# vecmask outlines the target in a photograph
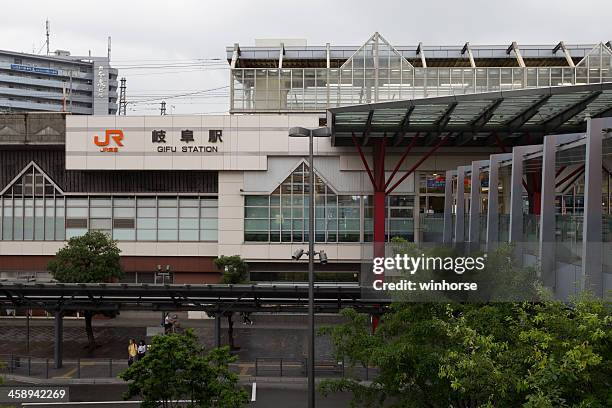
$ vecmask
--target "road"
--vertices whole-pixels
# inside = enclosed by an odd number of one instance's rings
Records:
[[[69,385],[70,403],[23,403],[22,407],[48,408],[85,406],[89,408],[132,408],[140,406],[138,401],[123,401],[122,395],[127,389],[127,385],[102,385],[78,384],[80,385]],[[277,384],[261,383],[256,385],[255,401],[249,403],[248,408],[288,407],[297,408],[307,408],[307,397],[305,384]],[[349,407],[350,395],[345,393],[336,393],[326,397],[317,394],[317,408],[334,408]],[[248,394],[252,397],[252,384],[244,387]]]

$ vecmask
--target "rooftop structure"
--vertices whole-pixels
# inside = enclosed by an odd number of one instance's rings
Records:
[[[227,48],[227,58],[231,68],[231,100],[230,112],[323,112],[328,108],[385,101],[423,98],[519,89],[612,82],[612,50],[609,43],[572,45],[561,42],[555,45],[518,45],[515,41],[508,45],[487,45],[427,46],[420,43],[414,46],[392,46],[380,33],[375,33],[361,46],[286,46],[280,41],[278,47],[263,46],[242,47],[238,44]]]

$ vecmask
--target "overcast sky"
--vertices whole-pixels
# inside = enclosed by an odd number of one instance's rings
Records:
[[[0,49],[32,53],[42,49],[45,38],[45,19],[51,22],[51,49],[70,50],[73,55],[107,55],[107,36],[112,36],[111,64],[120,69],[119,75],[127,77],[128,101],[150,101],[131,105],[129,113],[159,114],[159,99],[166,97],[169,113],[215,113],[228,111],[227,88],[229,77],[227,64],[209,60],[225,58],[225,47],[235,44],[254,45],[254,38],[304,38],[311,45],[362,45],[374,31],[378,31],[393,45],[414,45],[422,42],[427,45],[462,45],[466,40],[473,44],[508,44],[512,41],[525,44],[555,44],[562,39],[567,43],[591,43],[612,40],[612,1],[606,0],[475,0],[471,1],[443,0],[410,1],[406,0],[298,1],[231,0],[217,1],[138,1],[30,0],[19,2],[1,2]],[[172,98],[170,96],[212,88],[222,88],[208,93],[206,98]],[[152,64],[162,65],[155,68],[141,68]]]

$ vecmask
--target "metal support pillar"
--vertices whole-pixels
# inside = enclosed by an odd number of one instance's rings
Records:
[[[214,316],[215,321],[214,328],[214,333],[215,347],[221,347],[221,324],[222,314],[217,312]]]
[[[58,369],[62,368],[63,364],[63,314],[61,310],[56,310],[54,317],[54,356],[55,368]]]
[[[453,240],[453,222],[452,218],[453,198],[453,186],[452,179],[455,174],[456,176],[456,171],[452,170],[446,171],[444,198],[445,196],[444,207],[444,216],[443,239],[443,243],[447,244],[451,244]]]
[[[456,203],[455,231],[454,243],[464,243],[465,203],[465,172],[471,167],[467,166],[461,166],[457,168],[457,180]]]
[[[509,232],[509,242],[515,243],[515,254],[520,265],[523,264],[521,243],[523,239],[523,189],[524,155],[538,150],[542,147],[537,146],[522,146],[514,147],[512,153],[512,166],[510,184],[510,209]]]
[[[499,240],[499,168],[501,161],[508,160],[512,158],[511,154],[499,154],[495,155],[491,155],[489,162],[489,184],[488,197],[487,220],[486,243],[486,250],[489,252],[494,250]]]
[[[469,222],[469,242],[472,244],[470,249],[477,249],[480,239],[480,218],[481,196],[481,184],[480,182],[481,168],[487,165],[489,161],[474,161],[471,166],[471,182],[470,199]]]
[[[556,149],[557,145],[555,136],[545,136],[543,142],[542,170],[541,179],[540,211],[539,257],[541,268],[541,276],[544,286],[550,288],[555,292],[556,283],[555,270],[555,233],[556,225],[555,202]]]
[[[602,197],[602,145],[603,133],[609,130],[612,126],[612,121],[609,117],[605,119],[588,119],[585,161],[585,179],[582,252],[582,288],[592,293],[596,296],[603,297],[603,268],[602,263],[603,259],[602,246],[602,207],[601,203]]]
[[[385,160],[386,138],[374,141],[373,158],[374,196],[374,257],[385,257],[385,246],[386,207],[385,178]]]

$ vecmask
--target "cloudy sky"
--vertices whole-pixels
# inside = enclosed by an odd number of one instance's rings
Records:
[[[254,45],[254,38],[304,38],[311,45],[361,45],[374,31],[378,31],[394,45],[426,44],[433,45],[463,44],[466,40],[473,44],[508,44],[512,41],[525,44],[586,43],[612,40],[612,30],[609,19],[612,14],[612,0],[582,0],[578,2],[565,0],[442,0],[408,1],[320,0],[298,1],[235,0],[213,1],[156,0],[140,1],[29,0],[20,2],[3,2],[1,8],[0,49],[27,52],[44,52],[45,20],[49,18],[51,26],[51,50],[59,49],[70,50],[73,55],[106,55],[107,37],[112,36],[111,62],[127,80],[127,96],[130,103],[128,114],[159,114],[160,99],[166,99],[168,113],[217,113],[227,111],[229,74],[225,56],[225,47],[233,44]],[[209,91],[187,97],[176,96],[205,90]]]

